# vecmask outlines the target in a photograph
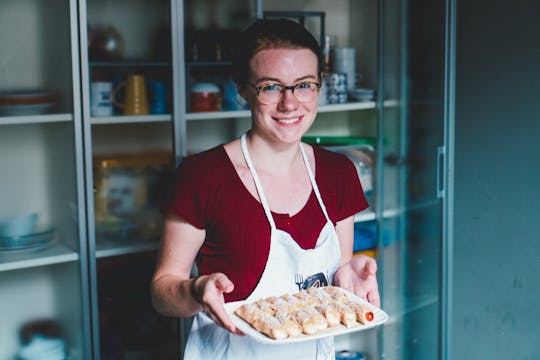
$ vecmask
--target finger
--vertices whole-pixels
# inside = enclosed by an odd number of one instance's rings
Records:
[[[219,324],[231,332],[238,334],[242,334],[242,333],[234,324],[227,313],[225,309],[222,305],[215,307],[214,315],[215,315],[217,319]]]
[[[234,285],[232,281],[225,275],[224,274],[220,274],[216,277],[215,281],[216,287],[226,293],[231,293],[234,289]]]
[[[374,259],[371,259],[371,261],[366,261],[364,266],[359,273],[359,276],[363,279],[368,279],[375,276],[377,271],[377,267],[376,263]]]
[[[359,286],[359,285],[354,287],[354,292],[355,294],[363,299],[366,299],[367,301],[367,291],[365,287],[363,286]]]
[[[380,297],[379,293],[377,289],[373,289],[367,293],[367,300],[374,305],[378,307],[380,307]]]
[[[378,268],[377,263],[375,260],[375,259],[370,258],[370,262],[369,260],[366,265],[367,270],[371,275],[375,275],[377,272]]]

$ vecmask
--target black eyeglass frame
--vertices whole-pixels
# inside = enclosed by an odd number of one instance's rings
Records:
[[[256,92],[258,98],[263,88],[269,85],[277,85],[281,87],[283,91],[280,91],[282,97],[287,90],[291,90],[291,92],[295,97],[300,102],[294,93],[294,92],[297,87],[303,84],[308,84],[315,85],[317,88],[317,92],[319,91],[321,87],[321,83],[320,82],[310,81],[303,81],[298,83],[294,85],[290,85],[288,86],[277,83],[272,83],[260,86],[257,86],[248,81],[246,83],[252,87]]]

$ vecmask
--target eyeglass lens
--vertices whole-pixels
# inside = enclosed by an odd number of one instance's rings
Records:
[[[280,101],[287,90],[291,90],[298,101],[303,102],[308,102],[312,100],[317,96],[318,90],[318,84],[305,82],[306,83],[300,83],[293,86],[285,86],[278,84],[272,84],[259,87],[258,95],[260,100],[265,103],[276,103]]]

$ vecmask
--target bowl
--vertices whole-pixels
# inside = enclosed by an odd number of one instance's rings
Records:
[[[37,224],[37,220],[38,216],[37,213],[29,213],[24,215],[8,218],[0,219],[0,237],[14,237],[23,236],[34,232]]]

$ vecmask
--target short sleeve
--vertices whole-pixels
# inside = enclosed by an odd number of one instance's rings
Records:
[[[326,206],[329,211],[329,215],[334,223],[345,219],[369,207],[359,177],[358,171],[352,161],[346,155],[329,150],[318,146],[314,146],[317,162],[317,180],[322,186],[321,192],[327,203]]]
[[[204,160],[199,156],[189,156],[178,167],[175,172],[172,184],[171,195],[164,207],[164,211],[169,214],[173,214],[180,217],[197,228],[201,229],[205,229],[205,214],[207,210],[208,198],[212,192],[210,188],[210,182],[204,180],[209,177],[205,174],[207,167]]]
[[[368,208],[369,206],[360,181],[357,169],[350,159],[343,155],[340,168],[336,171],[341,174],[338,178],[337,197],[337,217],[338,221],[342,220]]]

